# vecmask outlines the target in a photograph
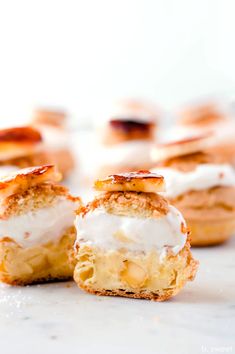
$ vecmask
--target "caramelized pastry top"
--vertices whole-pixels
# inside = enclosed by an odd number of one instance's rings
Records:
[[[152,173],[146,170],[141,171],[133,172],[118,174],[111,175],[104,179],[95,181],[94,188],[98,191],[106,191],[110,192],[119,191],[130,191],[150,193],[155,193],[164,191],[164,178],[156,173]]]
[[[12,173],[5,177],[0,178],[0,196],[5,198],[20,191],[21,192],[25,191],[30,187],[41,184],[45,182],[57,182],[61,179],[61,175],[58,173],[53,165],[46,165],[44,166],[40,166],[29,168],[22,169],[18,171]]]

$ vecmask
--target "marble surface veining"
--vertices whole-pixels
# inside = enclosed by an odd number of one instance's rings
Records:
[[[23,353],[28,354],[70,354],[81,353],[124,354],[175,353],[179,354],[218,353],[235,353],[235,238],[225,245],[218,247],[193,250],[194,255],[200,262],[200,267],[195,281],[188,284],[179,295],[167,302],[160,303],[143,300],[135,300],[122,298],[102,297],[87,294],[78,289],[73,282],[59,283],[22,287],[12,287],[0,284],[0,353],[5,354]]]

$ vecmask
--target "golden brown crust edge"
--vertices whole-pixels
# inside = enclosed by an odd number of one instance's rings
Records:
[[[95,180],[94,187],[97,191],[106,191],[110,192],[121,191],[130,191],[152,193],[160,192],[164,191],[165,185],[164,181],[164,177],[156,173],[145,170],[139,170],[139,171],[116,174],[109,175],[107,178]]]
[[[163,295],[159,295],[155,293],[146,291],[141,293],[136,293],[123,290],[103,290],[101,291],[95,290],[90,287],[83,285],[85,284],[78,283],[79,287],[83,290],[91,294],[99,296],[111,296],[124,297],[136,299],[142,299],[155,301],[160,302],[165,301],[169,299],[177,293],[173,290],[169,291],[165,294]]]
[[[18,171],[12,173],[5,177],[0,178],[0,197],[6,197],[10,195],[14,194],[19,191],[23,191],[33,186],[46,182],[56,182],[61,179],[61,175],[58,173],[53,165],[46,165],[42,166],[38,166],[29,168],[22,169]]]
[[[143,217],[157,217],[161,216],[166,215],[169,209],[169,205],[167,200],[159,194],[152,193],[132,192],[105,192],[96,197],[94,200],[87,204],[87,206],[79,208],[76,213],[84,216],[91,211],[101,207],[105,209],[107,212],[112,213],[118,215],[126,215],[128,216],[132,215],[134,216],[139,215]]]

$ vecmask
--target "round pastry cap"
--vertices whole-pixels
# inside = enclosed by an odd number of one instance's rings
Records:
[[[94,184],[94,188],[98,191],[106,191],[110,192],[119,191],[132,191],[139,192],[152,193],[163,192],[165,189],[165,184],[163,176],[159,175],[156,173],[151,172],[147,170],[139,170],[141,171],[125,173],[111,175],[104,179],[100,180],[96,180]]]
[[[6,160],[23,156],[33,153],[38,150],[41,145],[42,139],[41,135],[37,129],[27,126],[23,127],[17,127],[5,129],[0,129],[0,160]]]
[[[158,162],[176,157],[196,153],[202,151],[211,147],[215,145],[215,137],[212,133],[208,133],[203,135],[190,137],[175,141],[167,143],[157,145],[152,149],[151,156],[154,162]]]
[[[57,171],[53,165],[46,165],[42,166],[38,166],[22,169],[11,173],[4,177],[0,178],[0,197],[6,197],[15,193],[19,191],[24,191],[33,186],[46,182],[57,182],[61,180],[61,174],[57,172]]]

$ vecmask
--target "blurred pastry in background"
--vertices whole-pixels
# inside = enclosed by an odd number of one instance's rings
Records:
[[[185,109],[180,113],[180,117],[177,123],[183,126],[194,129],[203,129],[203,130],[207,129],[211,130],[219,123],[225,122],[229,119],[223,111],[218,104],[212,102],[208,102],[204,103],[198,104]]]
[[[78,210],[75,225],[77,229],[76,254],[77,263],[74,274],[74,278],[79,287],[92,294],[149,299],[157,301],[164,301],[177,294],[188,280],[193,280],[199,263],[193,259],[188,240],[188,232],[184,219],[177,209],[170,205],[165,198],[158,193],[164,190],[164,177],[145,171],[113,175],[103,180],[95,181],[95,189],[102,193],[85,207]]]
[[[191,244],[197,246],[207,246],[222,243],[231,237],[235,232],[235,172],[232,166],[228,164],[221,163],[217,155],[208,150],[213,142],[214,136],[207,136],[195,137],[157,146],[153,149],[152,154],[153,158],[156,162],[156,167],[152,171],[160,174],[164,176],[166,185],[166,191],[162,194],[170,200],[171,204],[181,211],[185,218],[188,226],[191,231]]]
[[[38,165],[50,163],[51,159],[50,154],[43,150],[42,137],[39,131],[34,128],[27,126],[23,127],[16,127],[5,129],[0,129],[0,175],[4,176],[3,175],[21,168],[29,167]]]
[[[32,121],[32,126],[37,128],[40,132],[43,138],[43,145],[46,152],[47,150],[51,157],[51,163],[57,166],[58,170],[62,173],[63,178],[68,177],[70,173],[74,170],[75,166],[75,162],[73,154],[70,145],[70,138],[67,123],[68,118],[66,113],[64,111],[60,111],[44,109],[37,109],[34,113]]]
[[[142,169],[147,169],[152,167],[150,152],[155,137],[158,117],[158,111],[154,105],[142,101],[132,100],[123,100],[114,105],[108,115],[108,119],[102,125],[99,132],[100,138],[100,145],[97,153],[98,175],[101,176],[105,176],[109,174]]]
[[[75,239],[75,229],[74,224],[75,214],[74,210],[79,207],[81,203],[80,199],[72,197],[69,193],[67,189],[57,183],[61,176],[56,172],[54,167],[47,165],[19,170],[18,172],[10,174],[6,177],[0,179],[1,214],[0,217],[0,281],[14,285],[25,285],[33,283],[67,279],[72,277],[74,268],[75,261],[73,255],[73,246]]]
[[[222,141],[224,137],[231,134],[231,129],[235,134],[235,123],[230,113],[225,104],[218,100],[212,99],[211,100],[203,101],[189,105],[184,108],[179,112],[175,114],[178,118],[175,125],[168,128],[163,137],[162,141],[167,142],[174,141],[178,139],[181,139],[207,133],[213,133],[217,134],[219,139]],[[229,148],[226,146],[226,150]],[[234,144],[233,145],[233,151],[234,149]]]

